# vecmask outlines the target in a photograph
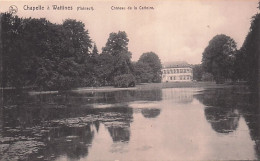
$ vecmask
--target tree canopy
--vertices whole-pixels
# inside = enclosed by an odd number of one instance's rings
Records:
[[[231,79],[233,78],[234,70],[234,66],[236,51],[236,44],[234,40],[228,36],[221,34],[222,35],[217,35],[210,41],[208,46],[206,48],[203,53],[202,61],[202,65],[205,71],[210,73],[213,74],[214,78],[217,83],[222,83],[227,79]]]
[[[152,77],[151,82],[161,82],[161,69],[162,67],[161,62],[158,56],[158,55],[153,52],[145,52],[147,53],[143,53],[140,57],[138,61],[138,63],[140,63],[147,64],[151,69],[152,73]],[[148,68],[146,67],[145,67],[148,73],[150,73]]]
[[[131,63],[131,59],[132,53],[128,51],[128,44],[129,40],[126,33],[124,31],[120,31],[117,33],[112,33],[110,34],[105,47],[101,50],[103,50],[102,53],[104,55],[110,55],[112,60],[113,60],[113,63],[110,69],[111,69],[108,77],[108,81],[113,81],[114,77],[117,76],[125,74],[132,74],[133,72],[133,67]],[[110,56],[105,56],[108,57]]]
[[[252,19],[250,29],[248,34],[240,50],[240,62],[244,62],[243,64],[246,70],[241,73],[240,73],[242,78],[246,79],[247,78],[252,89],[257,89],[256,87],[258,86],[259,78],[260,64],[259,66],[260,59],[259,55],[260,51],[260,15],[259,13],[252,17]]]
[[[69,19],[64,21],[63,24],[54,24],[44,19],[20,18],[4,12],[1,16],[2,29],[1,32],[3,40],[3,65],[3,82],[2,87],[11,86],[19,88],[25,86],[36,86],[40,89],[46,90],[67,89],[88,84],[89,74],[85,69],[87,61],[89,57],[89,50],[92,46],[92,42],[87,31],[83,23],[78,21]]]
[[[31,87],[40,90],[65,90],[73,88],[89,86],[114,85],[116,79],[118,87],[127,83],[126,87],[135,85],[135,77],[134,68],[131,60],[132,54],[128,49],[128,44],[129,40],[125,31],[114,32],[110,34],[106,44],[101,53],[99,53],[96,45],[90,38],[88,30],[86,30],[83,22],[72,19],[67,19],[61,24],[54,24],[43,18],[39,19],[31,18],[21,18],[8,13],[1,13],[1,38],[4,40],[2,44],[3,52],[1,56],[2,67],[1,72],[1,87],[14,87],[18,88],[27,87]],[[160,82],[160,71],[161,67],[160,60],[156,54],[151,52],[143,54],[137,66],[139,71],[138,75],[138,79],[148,82]],[[130,83],[126,82],[131,79]]]

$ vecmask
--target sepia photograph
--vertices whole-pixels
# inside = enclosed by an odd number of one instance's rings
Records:
[[[260,160],[260,0],[254,0],[75,0],[34,0],[0,0],[0,150],[0,161],[186,161],[235,160]]]

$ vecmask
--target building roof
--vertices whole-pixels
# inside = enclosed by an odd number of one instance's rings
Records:
[[[169,62],[163,63],[163,68],[178,68],[187,67],[191,67],[191,65],[184,61],[176,61],[174,62]]]

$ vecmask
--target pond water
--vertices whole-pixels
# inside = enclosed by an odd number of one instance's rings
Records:
[[[152,90],[139,90],[87,93],[83,91],[66,92],[37,95],[8,90],[3,93],[3,107],[0,112],[0,160],[55,160],[59,161],[72,160],[140,160],[144,161],[161,160],[260,160],[260,112],[259,99],[238,87],[207,89],[199,88],[172,88]]]

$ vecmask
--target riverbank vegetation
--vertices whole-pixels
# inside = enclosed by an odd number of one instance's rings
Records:
[[[140,82],[160,82],[161,63],[159,57],[153,52],[148,52],[143,54],[137,64],[131,61],[132,54],[128,49],[128,44],[129,40],[126,33],[122,31],[110,33],[109,37],[106,44],[101,53],[99,53],[94,41],[90,38],[88,30],[85,29],[85,25],[81,22],[76,20],[70,19],[65,20],[62,24],[55,24],[43,18],[39,19],[29,18],[23,18],[6,13],[1,14],[1,30],[3,54],[1,56],[2,67],[1,70],[1,88],[12,87],[18,88],[27,87],[32,87],[38,90],[64,90],[81,87],[88,87],[113,85],[118,87],[135,86],[136,81]]]
[[[197,72],[195,75],[199,81],[202,77],[203,73],[208,73],[212,75],[216,83],[223,83],[228,80],[237,81],[247,81],[252,90],[258,90],[259,74],[259,65],[260,59],[259,55],[260,51],[260,14],[258,13],[252,17],[251,26],[242,46],[239,50],[237,48],[235,40],[228,36],[223,34],[217,35],[211,39],[208,45],[203,52],[202,63],[201,67],[196,66],[195,72]],[[258,2],[259,6],[258,7],[260,10],[260,2]]]
[[[1,68],[1,88],[18,88],[31,87],[37,90],[66,90],[74,88],[87,87],[113,86],[118,87],[125,87],[134,86],[138,83],[157,83],[161,82],[161,71],[162,65],[160,59],[156,53],[152,52],[147,52],[142,54],[137,62],[131,61],[132,53],[128,49],[129,40],[126,32],[122,31],[114,32],[110,33],[106,43],[101,52],[99,52],[95,43],[90,37],[89,33],[84,24],[80,21],[69,19],[65,20],[62,24],[55,24],[43,18],[38,19],[30,18],[23,18],[7,13],[1,13],[1,37],[2,41]],[[259,55],[260,47],[260,14],[258,13],[251,19],[251,26],[242,46],[238,50],[235,40],[229,36],[222,34],[214,36],[209,42],[202,54],[202,64],[193,65],[193,79],[197,81],[214,81],[218,84],[229,82],[243,81],[247,82],[253,90],[257,90],[259,79],[259,65],[260,59]]]

